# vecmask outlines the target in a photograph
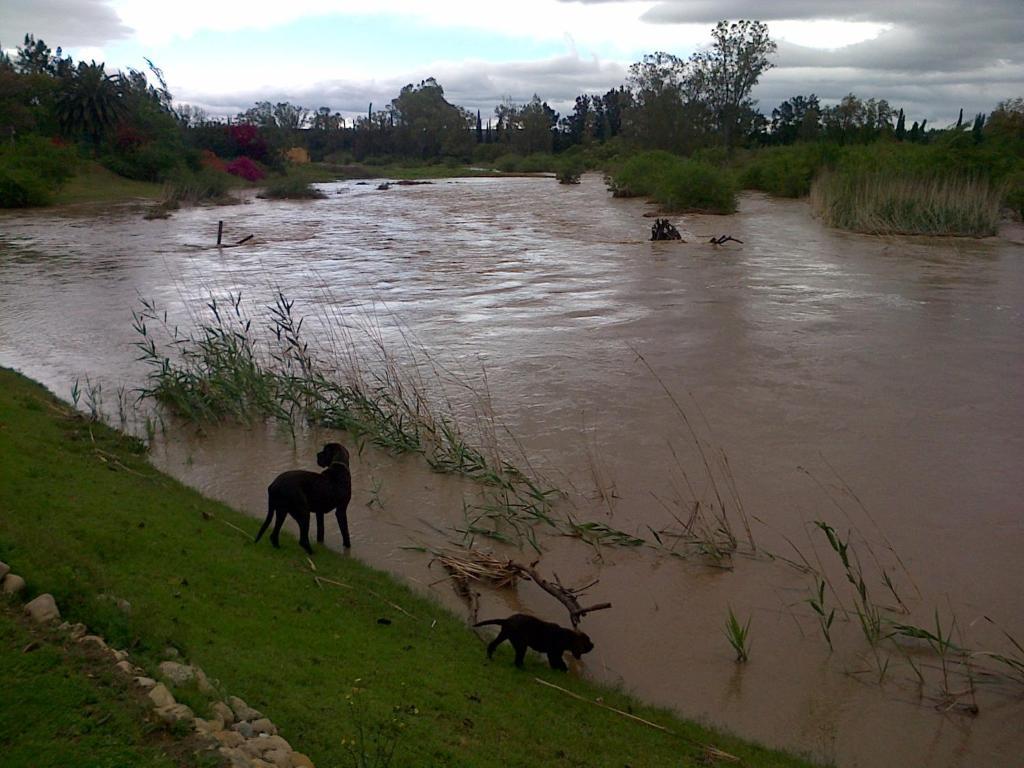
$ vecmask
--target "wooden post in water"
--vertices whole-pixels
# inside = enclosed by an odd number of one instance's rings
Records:
[[[217,246],[221,246],[222,241],[223,227],[223,222],[221,219],[218,223]]]

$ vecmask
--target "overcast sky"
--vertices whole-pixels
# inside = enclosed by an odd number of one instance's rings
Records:
[[[350,115],[388,104],[403,85],[433,76],[441,83],[450,101],[488,116],[504,97],[523,102],[536,93],[565,115],[580,92],[601,93],[624,82],[627,68],[645,53],[664,50],[684,58],[710,42],[710,30],[719,19],[761,19],[779,45],[774,68],[763,76],[754,93],[766,115],[788,96],[813,93],[829,104],[852,92],[863,98],[883,98],[907,111],[909,121],[925,118],[938,127],[955,120],[961,106],[967,115],[990,110],[1001,100],[1024,95],[1024,0],[862,0],[848,4],[821,0],[668,0],[653,2],[622,0],[291,0],[271,4],[233,0],[0,0],[0,45],[11,51],[28,31],[79,59],[105,61],[109,68],[145,68],[144,56],[162,67],[176,100],[200,106],[212,114],[236,114],[259,100],[289,101],[311,108],[326,106]]]

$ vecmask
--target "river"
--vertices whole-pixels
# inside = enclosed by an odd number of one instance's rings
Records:
[[[731,558],[671,557],[660,547],[587,546],[578,540],[541,535],[541,571],[574,586],[597,580],[584,601],[614,604],[582,620],[596,645],[580,672],[704,722],[843,766],[1012,766],[1024,755],[1024,683],[1007,680],[1006,667],[975,656],[974,686],[952,659],[954,699],[942,696],[941,658],[914,643],[883,641],[875,653],[860,630],[854,594],[816,521],[827,521],[851,546],[875,604],[891,619],[935,630],[936,609],[944,632],[956,617],[955,644],[1007,654],[1015,652],[1001,630],[1024,642],[1024,247],[1007,239],[878,238],[830,230],[812,217],[806,203],[746,194],[735,216],[675,216],[686,243],[651,243],[643,201],[611,199],[597,175],[564,187],[547,178],[454,180],[388,189],[350,181],[323,185],[327,199],[310,202],[272,202],[249,197],[242,205],[182,209],[167,220],[144,221],[137,206],[0,213],[0,364],[21,370],[68,400],[74,380],[101,385],[104,408],[116,424],[117,390],[144,384],[148,369],[138,358],[131,315],[146,298],[186,328],[209,298],[240,292],[254,315],[280,290],[309,321],[304,333],[320,356],[339,355],[339,341],[367,329],[400,360],[417,356],[448,382],[471,382],[476,414],[535,469],[567,493],[556,510],[655,542],[678,530],[693,498],[714,499],[704,459],[742,501],[756,549],[752,549],[730,492],[725,494],[744,553]],[[473,483],[432,473],[414,456],[396,459],[369,447],[354,458],[353,554],[466,613],[441,571],[418,547],[441,547],[456,540]],[[190,485],[261,518],[266,484],[280,469],[309,465],[325,433],[227,426],[199,431],[170,421],[153,446],[154,463]],[[479,587],[481,619],[524,608],[565,624],[562,606],[527,582],[514,593]],[[814,577],[787,563],[804,559],[830,578],[827,602],[838,610],[831,652],[808,600],[816,594]],[[737,665],[723,631],[729,610],[750,626],[750,661]],[[220,219],[229,242],[254,235],[238,248],[212,249]],[[724,233],[740,241],[715,247],[708,239]],[[884,568],[905,608],[879,579]]]

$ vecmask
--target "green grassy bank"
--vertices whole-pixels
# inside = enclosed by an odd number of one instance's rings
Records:
[[[4,766],[31,766],[35,768],[67,768],[79,765],[144,768],[214,768],[218,755],[195,756],[198,742],[170,733],[145,720],[151,705],[142,691],[114,672],[110,660],[97,651],[67,643],[66,636],[29,625],[29,619],[18,614],[14,606],[0,601],[0,667],[4,694],[0,698],[0,753]]]
[[[0,369],[0,557],[27,579],[30,593],[52,592],[68,621],[83,621],[152,672],[168,644],[219,681],[225,693],[240,696],[274,720],[288,740],[320,766],[360,765],[353,753],[372,755],[376,742],[396,743],[395,766],[672,766],[706,764],[708,744],[736,756],[747,766],[796,766],[802,761],[713,733],[614,692],[547,669],[542,657],[529,657],[525,671],[515,670],[507,645],[488,663],[483,645],[459,618],[353,558],[318,549],[315,558],[316,574],[327,581],[319,589],[296,541],[286,536],[280,550],[250,542],[258,522],[204,498],[151,468],[138,444],[76,414],[37,385],[12,372]],[[595,699],[664,726],[671,735],[594,705]],[[554,682],[590,701],[582,701],[537,683],[534,677]],[[12,702],[5,690],[2,723],[11,717]],[[130,601],[131,613],[119,611],[112,597]],[[61,748],[40,735],[40,752]],[[13,713],[38,704],[18,701]]]

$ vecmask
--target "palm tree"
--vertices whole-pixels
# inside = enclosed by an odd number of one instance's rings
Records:
[[[56,102],[56,112],[62,130],[66,135],[83,134],[89,137],[94,147],[98,144],[105,131],[117,123],[125,111],[125,88],[120,74],[112,76],[106,74],[104,64],[93,62],[87,64],[82,61],[64,82]]]

